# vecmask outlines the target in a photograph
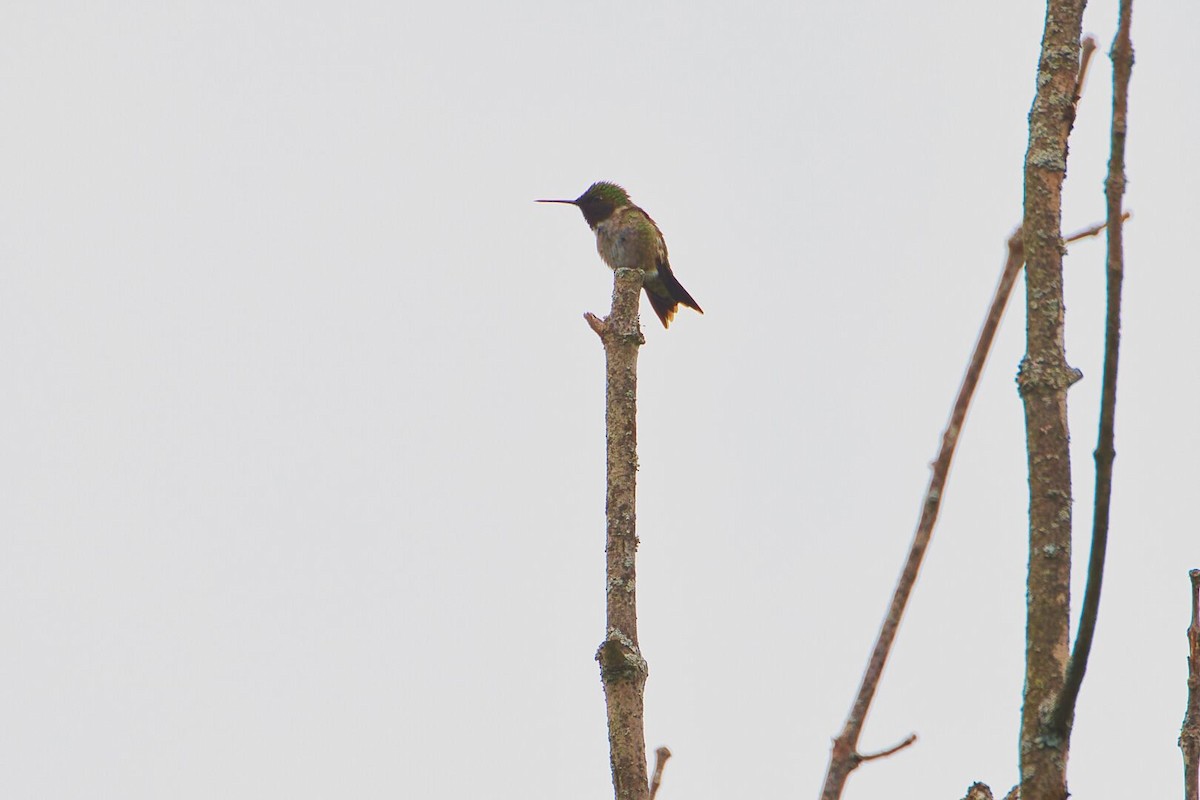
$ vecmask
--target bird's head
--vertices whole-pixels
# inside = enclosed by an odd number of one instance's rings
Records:
[[[591,185],[581,196],[574,200],[540,200],[536,202],[572,204],[579,207],[590,227],[594,228],[600,223],[609,218],[617,209],[631,204],[628,193],[620,186],[610,182],[600,181]]]

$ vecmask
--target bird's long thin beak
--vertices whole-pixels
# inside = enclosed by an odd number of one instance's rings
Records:
[[[576,205],[576,200],[559,200],[541,199],[534,201],[540,203],[548,203],[569,204]]]

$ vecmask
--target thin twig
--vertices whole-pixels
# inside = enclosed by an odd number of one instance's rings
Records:
[[[666,761],[671,757],[671,752],[667,747],[663,746],[656,749],[655,754],[655,767],[650,784],[649,795],[649,800],[655,800],[656,795],[661,783]]]
[[[1064,239],[1064,243],[1072,243],[1087,238],[1093,237],[1106,230],[1108,222],[1102,222],[1088,228],[1078,231]],[[1132,216],[1131,212],[1125,211],[1121,216],[1121,222],[1128,221]]]
[[[1189,646],[1187,687],[1188,691],[1187,707],[1178,744],[1182,750],[1184,762],[1185,800],[1200,800],[1200,569],[1193,569],[1189,572],[1192,594],[1191,621],[1187,632]]]
[[[916,734],[912,733],[902,741],[894,746],[878,752],[870,754],[859,754],[858,759],[862,762],[875,760],[887,757],[914,744],[918,738]]]
[[[1108,538],[1115,448],[1115,410],[1118,370],[1123,272],[1123,199],[1125,184],[1124,172],[1129,82],[1133,63],[1133,53],[1130,34],[1132,0],[1120,0],[1118,30],[1110,53],[1113,63],[1113,101],[1109,169],[1106,185],[1108,246],[1107,259],[1107,304],[1105,346],[1098,441],[1094,456],[1096,466],[1091,550],[1078,632],[1067,667],[1062,690],[1055,704],[1048,729],[1068,740],[1096,628]]]

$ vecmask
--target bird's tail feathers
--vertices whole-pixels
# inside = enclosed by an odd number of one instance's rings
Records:
[[[666,290],[666,295],[647,289],[647,295],[664,328],[668,327],[673,318],[678,307],[681,304],[691,308],[702,314],[703,310],[674,276],[669,267],[660,263],[657,276]]]
[[[675,314],[678,304],[675,300],[648,290],[646,293],[652,307],[662,323],[664,328],[668,328]]]

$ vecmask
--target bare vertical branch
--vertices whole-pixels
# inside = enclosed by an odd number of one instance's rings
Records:
[[[1192,594],[1191,619],[1187,634],[1189,646],[1187,687],[1188,691],[1187,707],[1178,744],[1182,750],[1184,763],[1185,800],[1200,800],[1200,569],[1192,569],[1189,574]]]
[[[1069,646],[1071,511],[1071,481],[1066,392],[1080,375],[1066,363],[1063,332],[1064,320],[1062,273],[1061,193],[1067,165],[1068,139],[1075,117],[1075,93],[1080,62],[1080,32],[1085,0],[1048,0],[1034,100],[1029,117],[1029,143],[1025,163],[1024,237],[1027,295],[1027,349],[1018,374],[1018,385],[1025,407],[1029,481],[1029,558],[1027,588],[1026,668],[1020,744],[1021,799],[1026,800],[1066,800],[1067,743],[1046,730],[1049,713],[1062,688]]]
[[[606,354],[606,424],[607,448],[606,541],[606,636],[597,653],[606,700],[612,774],[616,800],[647,800],[649,793],[644,731],[644,688],[648,670],[639,648],[637,632],[635,559],[638,542],[636,534],[636,409],[637,355],[644,340],[639,327],[638,306],[643,280],[642,270],[624,268],[615,270],[612,311],[603,321],[588,313],[587,322],[600,337]]]
[[[1107,304],[1105,346],[1098,441],[1094,456],[1096,464],[1091,552],[1078,632],[1064,681],[1064,687],[1051,718],[1050,729],[1069,742],[1076,704],[1086,669],[1097,622],[1107,544],[1115,451],[1115,411],[1120,335],[1121,296],[1123,277],[1123,200],[1125,185],[1125,154],[1129,83],[1134,59],[1130,33],[1132,0],[1121,0],[1118,27],[1110,53],[1113,64],[1113,97],[1109,169],[1106,184],[1108,247],[1107,252]]]

